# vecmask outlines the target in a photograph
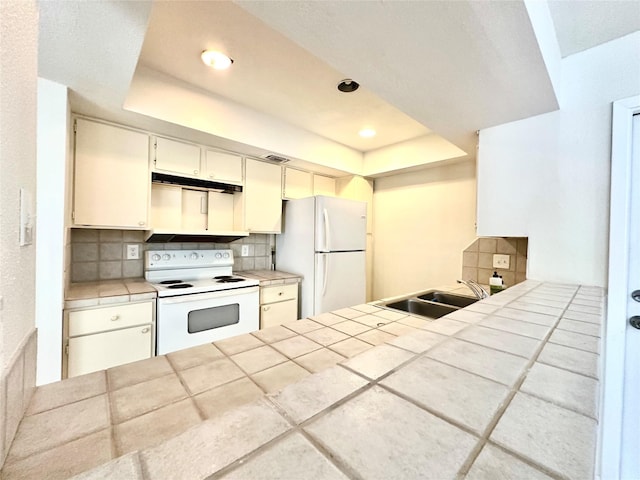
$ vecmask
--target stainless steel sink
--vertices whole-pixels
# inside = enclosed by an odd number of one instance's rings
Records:
[[[477,298],[443,292],[435,290],[432,290],[418,296],[419,299],[453,306],[460,307],[466,307],[478,301]]]
[[[410,298],[386,304],[386,307],[435,319],[456,311],[458,308],[442,304],[428,302],[414,298]]]

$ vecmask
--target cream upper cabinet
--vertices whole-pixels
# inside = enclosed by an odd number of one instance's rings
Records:
[[[313,195],[317,195],[336,196],[336,184],[335,179],[321,175],[313,174]]]
[[[286,167],[284,169],[284,178],[283,199],[293,199],[309,197],[313,195],[313,175],[311,172],[307,172]]]
[[[155,137],[155,143],[154,160],[155,170],[191,176],[198,176],[200,173],[200,147],[195,145],[181,142],[160,137]]]
[[[76,118],[74,180],[73,223],[77,226],[115,227],[130,229],[148,228],[148,221],[150,180],[149,175],[149,138],[147,134],[84,119]]]
[[[243,183],[242,168],[242,158],[236,155],[210,150],[206,150],[204,160],[204,173],[203,177],[208,180],[226,183],[238,184],[239,185]]]
[[[243,193],[244,211],[244,222],[245,230],[256,233],[280,233],[282,212],[281,167],[268,163],[250,159],[245,160],[245,185]]]

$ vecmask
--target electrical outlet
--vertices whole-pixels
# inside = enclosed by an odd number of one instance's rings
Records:
[[[494,254],[493,257],[493,266],[494,268],[505,269],[509,269],[510,260],[510,256],[508,255],[498,254]]]
[[[126,248],[126,258],[127,260],[138,259],[140,258],[139,247],[139,245],[133,244],[128,244]]]
[[[249,254],[249,245],[242,245],[241,250],[241,256],[244,257],[248,256]]]

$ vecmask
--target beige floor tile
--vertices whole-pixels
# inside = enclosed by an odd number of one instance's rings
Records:
[[[441,318],[425,324],[422,328],[433,332],[438,333],[445,335],[453,335],[465,328],[469,327],[468,323],[446,318]]]
[[[155,378],[169,374],[174,372],[172,367],[164,356],[159,356],[127,364],[112,368],[107,370],[108,390],[114,390]]]
[[[292,362],[288,362],[278,365],[266,370],[256,373],[250,377],[266,392],[271,393],[275,392],[286,386],[296,382],[311,374],[308,371]]]
[[[490,316],[479,323],[479,325],[513,333],[538,339],[542,339],[546,336],[550,329],[550,327],[530,323],[497,316]],[[500,314],[499,310],[496,314]]]
[[[597,424],[595,420],[528,395],[523,393],[517,393],[491,435],[491,439],[505,448],[548,468],[568,478],[582,479],[593,478],[593,472]]]
[[[593,418],[597,418],[597,410],[599,387],[598,380],[541,363],[535,363],[529,371],[525,380],[520,389],[524,392],[538,397],[560,406],[568,408]]]
[[[464,480],[510,479],[535,480],[551,480],[552,478],[536,469],[495,447],[488,444],[483,448]]]
[[[308,319],[302,319],[296,321],[283,324],[283,326],[299,334],[303,334],[323,327],[324,325],[315,321]]]
[[[598,355],[594,353],[576,349],[571,347],[547,343],[538,357],[539,362],[554,366],[593,377],[598,379]]]
[[[352,309],[360,311],[364,313],[366,313],[370,314],[375,313],[381,310],[381,308],[380,307],[368,304],[362,304],[355,306],[351,307]]]
[[[326,327],[304,334],[306,337],[324,346],[327,346],[349,338],[349,336],[332,328]]]
[[[362,341],[355,338],[350,338],[331,345],[329,348],[334,351],[345,357],[352,357],[373,347],[372,345]]]
[[[299,335],[272,344],[272,347],[290,358],[295,358],[321,348],[323,346],[303,336]]]
[[[528,362],[527,359],[478,345],[455,339],[450,339],[428,351],[425,355],[429,357],[450,365],[487,378],[491,379],[509,386],[513,385],[523,372]]]
[[[20,458],[24,458],[37,452],[53,448],[62,444],[89,434],[109,427],[109,419],[107,395],[104,394],[23,418],[11,448],[8,460],[13,461]]]
[[[88,398],[94,396],[106,393],[106,378],[105,371],[101,371],[92,373],[37,387],[28,408],[26,414],[30,415]]]
[[[523,302],[519,303],[513,302],[515,303],[509,304],[509,308],[504,308],[500,310],[499,315],[508,318],[515,320],[519,320],[540,325],[551,326],[555,324],[558,318],[562,313],[562,309],[540,306]],[[544,310],[547,309],[556,313],[547,313],[538,310]]]
[[[368,383],[365,379],[348,371],[341,367],[335,366],[316,374],[308,376],[296,383],[283,388],[280,392],[271,396],[272,400],[286,411],[290,418],[295,422],[299,424],[331,406],[338,401],[354,392]]]
[[[392,320],[389,320],[376,315],[369,314],[365,314],[352,320],[358,322],[368,326],[372,328],[377,328],[392,323]]]
[[[364,312],[355,309],[349,308],[344,308],[342,309],[337,310],[330,312],[332,313],[345,318],[350,319],[351,319],[364,315]]]
[[[251,334],[245,334],[222,340],[214,343],[214,345],[227,355],[232,355],[265,345],[262,341]]]
[[[579,333],[556,329],[549,338],[549,342],[567,346],[595,353],[599,353],[600,349],[600,338],[588,335],[583,335]]]
[[[304,429],[318,441],[340,462],[347,465],[361,478],[374,479],[453,479],[476,443],[477,439],[414,405],[378,387],[373,387],[308,425]]]
[[[110,460],[112,451],[110,428],[80,438],[43,452],[32,455],[15,463],[6,463],[2,471],[2,480],[43,480],[61,480],[93,468]]]
[[[332,325],[332,329],[333,328],[351,336],[354,336],[369,330],[372,328],[370,327],[352,320],[348,320],[343,322]]]
[[[290,429],[289,423],[262,400],[233,410],[218,418],[204,422],[200,425],[156,447],[144,450],[140,455],[148,480],[171,479],[198,479],[205,478],[261,446]]]
[[[202,345],[170,353],[167,356],[170,362],[175,368],[177,370],[182,370],[196,366],[222,358],[224,355],[218,348],[211,344]]]
[[[471,327],[463,330],[456,335],[456,337],[475,343],[527,358],[531,358],[534,354],[540,345],[540,340],[494,329],[475,325]]]
[[[296,335],[296,333],[284,327],[277,325],[278,326],[271,327],[254,332],[251,334],[257,337],[262,341],[268,344],[282,340]]]
[[[327,348],[324,348],[296,358],[295,362],[310,372],[317,373],[338,363],[346,358]]]
[[[287,361],[286,357],[275,350],[271,346],[265,345],[265,346],[243,352],[229,357],[232,360],[245,372],[249,374],[255,373],[283,362]]]
[[[417,353],[422,353],[450,337],[423,330],[417,330],[411,333],[397,337],[390,341],[389,344]]]
[[[134,452],[117,458],[109,462],[75,476],[70,480],[100,480],[111,479],[134,480],[144,480],[141,468],[138,452]]]
[[[190,392],[194,395],[245,376],[241,369],[237,365],[227,358],[224,358],[219,360],[185,370],[180,372],[180,375]]]
[[[183,432],[197,424],[201,423],[201,418],[191,399],[187,399],[165,406],[159,409],[114,426],[114,433],[118,455],[123,455],[127,453],[157,445]]]
[[[374,329],[361,334],[355,337],[360,340],[364,341],[373,345],[379,345],[392,340],[397,336],[392,334],[378,329]]]
[[[396,336],[404,335],[418,331],[419,330],[415,328],[398,322],[393,322],[386,325],[379,327],[379,330]],[[393,339],[389,340],[392,341]]]
[[[245,377],[212,389],[194,397],[198,406],[207,418],[214,418],[224,414],[230,410],[255,401],[262,397],[264,393],[254,382],[247,377]]]
[[[398,323],[406,325],[417,328],[424,328],[428,324],[433,322],[433,319],[428,319],[428,320],[423,317],[419,318],[416,316],[409,315],[398,320]]]
[[[427,408],[471,429],[477,433],[482,434],[507,396],[510,391],[507,387],[456,368],[422,357],[384,379],[381,384],[389,387],[401,393]]]
[[[295,479],[334,480],[348,480],[346,476],[342,473],[307,440],[300,434],[296,432],[265,449],[256,456],[249,459],[238,468],[219,478],[227,480],[250,480]]]
[[[310,319],[327,326],[334,325],[332,324],[343,322],[344,318],[329,312],[326,312],[321,314],[310,317]]]
[[[188,393],[183,386],[176,374],[172,374],[151,380],[120,389],[110,393],[111,404],[112,408],[112,422],[115,424],[143,414],[179,400],[188,397]]]
[[[380,309],[379,311],[374,313],[375,316],[391,321],[397,321],[403,318],[408,316],[407,314],[385,309]]]
[[[357,355],[344,362],[343,365],[355,371],[372,379],[376,379],[389,372],[415,356],[413,353],[390,345],[380,345]]]
[[[566,316],[562,318],[557,327],[557,329],[567,331],[593,336],[600,337],[601,333],[600,325],[583,321],[570,319]]]

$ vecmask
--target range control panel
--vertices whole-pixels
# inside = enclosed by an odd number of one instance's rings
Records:
[[[233,251],[228,250],[150,250],[145,252],[145,270],[183,269],[186,268],[202,268],[232,266],[234,262]]]

